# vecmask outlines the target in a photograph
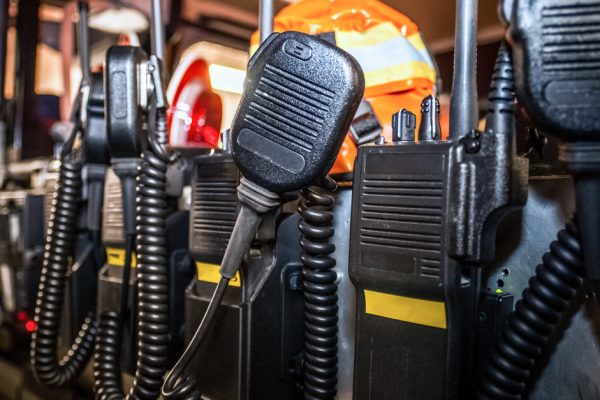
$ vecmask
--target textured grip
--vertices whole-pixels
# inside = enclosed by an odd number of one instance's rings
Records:
[[[190,211],[190,250],[193,258],[197,261],[220,264],[222,260],[238,214],[238,208],[237,187],[239,183],[239,172],[230,154],[201,155],[194,160],[194,174],[192,182],[192,201]]]
[[[440,277],[440,264],[442,260],[442,236],[444,232],[445,164],[448,159],[449,146],[445,144],[426,149],[413,145],[413,153],[406,151],[402,159],[397,154],[379,154],[375,152],[366,156],[361,173],[362,177],[356,224],[359,229],[359,237],[356,260],[360,266],[368,268],[374,263],[378,263],[378,268],[394,273],[405,273],[429,279],[435,279],[431,286],[434,293],[438,292],[437,281]],[[436,157],[440,157],[441,161],[434,161]]]
[[[429,400],[458,398],[458,388],[465,365],[460,358],[469,350],[461,348],[462,341],[469,338],[469,326],[474,311],[458,305],[457,298],[469,295],[461,285],[460,267],[448,254],[447,234],[452,221],[449,217],[450,188],[449,181],[453,142],[426,142],[364,146],[359,149],[355,171],[350,239],[349,272],[357,292],[357,308],[354,399],[405,400],[414,399]]]
[[[364,78],[359,65],[351,56],[333,45],[315,37],[297,32],[286,32],[272,36],[251,59],[245,84],[244,93],[231,129],[233,155],[241,171],[249,180],[278,193],[302,188],[320,179],[332,165],[364,92]]]
[[[513,48],[518,97],[534,120],[552,134],[558,135],[567,140],[600,140],[600,121],[597,117],[600,111],[600,32],[597,28],[600,23],[600,0],[533,0],[531,1],[516,1],[510,32]]]
[[[104,191],[103,217],[102,222],[102,239],[104,243],[115,245],[124,245],[123,225],[122,200],[120,181],[112,169],[107,169]]]
[[[145,131],[145,116],[140,95],[145,77],[142,72],[141,65],[147,61],[147,55],[140,47],[120,46],[112,46],[107,53],[105,72],[106,116],[107,134],[112,158],[131,157],[139,157],[141,150],[141,138]]]

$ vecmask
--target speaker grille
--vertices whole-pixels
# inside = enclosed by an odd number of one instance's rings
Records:
[[[544,41],[542,52],[543,70],[553,72],[588,71],[597,71],[600,66],[600,1],[583,1],[579,0],[567,5],[563,4],[547,5],[542,9],[542,30]]]
[[[267,63],[264,74],[260,78],[256,94],[249,107],[249,113],[244,117],[246,122],[250,123],[258,133],[296,152],[310,152],[313,147],[312,142],[317,136],[324,123],[324,119],[330,110],[330,105],[334,98],[334,93],[329,90]]]

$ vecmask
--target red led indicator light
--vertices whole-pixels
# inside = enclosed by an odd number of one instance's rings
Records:
[[[25,323],[25,329],[26,331],[31,333],[35,331],[36,327],[36,325],[35,321],[31,320],[30,320]]]
[[[19,311],[16,313],[16,317],[17,321],[22,322],[26,321],[28,318],[28,314],[24,311]]]

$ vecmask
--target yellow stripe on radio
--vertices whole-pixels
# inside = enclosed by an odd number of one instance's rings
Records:
[[[107,263],[112,266],[125,267],[125,249],[121,248],[113,248],[107,247],[106,250]],[[137,266],[137,262],[135,252],[132,252],[132,260],[131,267],[134,268]]]
[[[199,281],[211,283],[218,284],[221,278],[220,271],[219,273],[220,265],[201,262],[196,262],[197,278]],[[229,285],[236,287],[241,287],[241,279],[240,274],[238,271],[235,276],[229,281]]]
[[[436,328],[447,329],[445,303],[388,294],[374,291],[365,290],[366,313],[382,317],[411,323],[428,326]]]

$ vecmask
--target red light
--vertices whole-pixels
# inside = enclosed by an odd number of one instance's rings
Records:
[[[189,147],[212,148],[217,147],[219,141],[222,118],[222,102],[220,96],[212,91],[210,81],[210,76],[208,72],[208,66],[204,60],[197,59],[187,66],[182,74],[176,74],[170,84],[170,89],[174,84],[175,90],[168,113],[169,143],[175,147]]]
[[[28,319],[28,315],[27,312],[23,311],[19,311],[16,313],[16,317],[17,321],[22,322],[26,321]]]
[[[35,321],[31,320],[30,320],[25,323],[25,327],[26,331],[31,333],[35,331],[36,327],[36,325]]]

